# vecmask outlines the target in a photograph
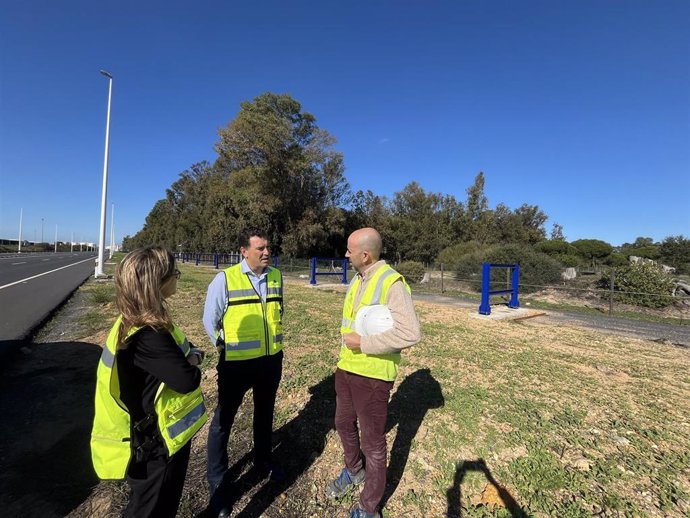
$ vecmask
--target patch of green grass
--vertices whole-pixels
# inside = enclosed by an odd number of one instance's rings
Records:
[[[95,283],[89,288],[90,302],[96,305],[102,305],[110,302],[114,302],[115,296],[115,291],[114,284],[110,282],[103,283]]]
[[[688,516],[690,457],[685,446],[690,442],[688,396],[690,392],[690,357],[678,349],[565,327],[521,325],[470,319],[468,309],[444,310],[448,317],[442,317],[426,303],[420,312],[424,342],[403,353],[400,375],[391,394],[393,402],[406,377],[426,368],[442,394],[442,405],[429,405],[430,385],[416,386],[404,405],[397,405],[402,419],[421,414],[419,426],[408,430],[405,446],[408,454],[402,480],[387,504],[386,516],[443,516],[448,508],[447,491],[454,483],[458,462],[483,458],[492,477],[509,492],[527,516],[585,517],[600,512],[602,516],[652,516],[662,512],[671,517]],[[312,396],[309,390],[334,372],[340,345],[339,327],[344,294],[322,291],[290,283],[285,288],[285,363],[275,414],[276,429],[297,418]],[[312,495],[322,492],[323,473],[338,472],[342,454],[336,432],[328,432],[325,449],[316,451],[316,459],[284,494],[269,505],[266,516],[323,515],[323,503]],[[218,271],[183,263],[178,293],[170,302],[177,322],[188,335],[203,343],[208,355],[202,368],[213,370],[216,358],[200,323],[206,288]],[[462,517],[511,517],[506,508],[472,504],[488,482],[485,472],[467,471],[459,488]],[[230,454],[240,458],[251,449],[251,415],[238,415],[232,434]],[[79,316],[79,323],[97,331],[112,322],[112,308],[105,308],[92,298],[93,307]],[[186,486],[179,516],[190,517],[204,509],[206,494]],[[329,515],[344,514],[356,497],[352,496],[327,508]],[[190,472],[203,472],[204,455],[191,456]],[[209,382],[203,389],[213,394],[215,384]],[[309,422],[302,433],[310,435]],[[393,429],[400,431],[402,420]]]

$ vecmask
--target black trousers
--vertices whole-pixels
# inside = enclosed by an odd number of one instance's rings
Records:
[[[125,518],[175,518],[181,497],[189,459],[191,446],[191,440],[184,447],[168,459],[163,445],[153,451],[147,460],[139,463],[131,463],[128,470],[127,481],[131,489],[130,499],[124,514]]]
[[[221,482],[228,467],[228,457],[227,446],[232,426],[238,410],[247,391],[252,389],[254,406],[253,424],[254,458],[255,465],[269,463],[271,454],[273,418],[276,395],[282,374],[283,351],[276,354],[249,360],[231,361],[220,360],[217,368],[218,376],[218,403],[208,432],[208,481],[212,492]]]

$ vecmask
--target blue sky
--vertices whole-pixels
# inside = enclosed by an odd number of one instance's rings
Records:
[[[597,238],[617,245],[643,235],[659,240],[669,235],[690,234],[690,2],[683,0],[643,1],[555,1],[203,2],[4,1],[0,23],[0,238],[16,238],[23,207],[23,238],[40,239],[42,217],[45,240],[52,241],[58,224],[58,239],[98,240],[108,80],[98,73],[103,67],[114,75],[107,217],[114,202],[117,240],[140,229],[149,210],[184,169],[201,160],[214,161],[217,130],[235,117],[240,103],[267,91],[292,94],[337,140],[352,187],[390,196],[415,179],[425,190],[452,194],[462,201],[478,170],[484,171],[489,206],[536,204],[549,216],[547,231],[555,221],[563,226],[566,239]]]

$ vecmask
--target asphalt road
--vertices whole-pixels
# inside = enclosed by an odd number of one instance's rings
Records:
[[[36,326],[40,323],[82,283],[94,272],[96,253],[91,252],[73,253],[41,253],[0,255],[0,355],[24,340]]]

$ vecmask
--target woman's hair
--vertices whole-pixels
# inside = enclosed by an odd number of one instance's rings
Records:
[[[132,251],[118,264],[115,274],[116,300],[117,307],[122,316],[122,325],[120,326],[117,344],[118,348],[125,348],[125,338],[132,327],[150,326],[157,329],[172,329],[172,321],[161,292],[162,285],[175,274],[175,259],[171,252],[161,247],[147,247]]]

